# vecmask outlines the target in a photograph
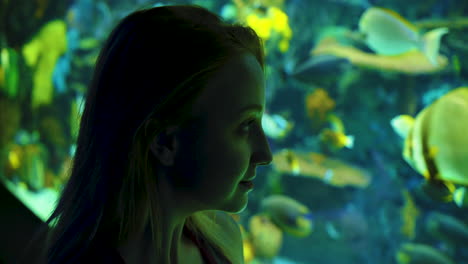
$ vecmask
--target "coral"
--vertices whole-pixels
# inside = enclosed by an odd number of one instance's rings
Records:
[[[45,117],[40,121],[39,125],[39,129],[41,136],[44,141],[45,142],[49,142],[55,146],[55,147],[64,148],[66,147],[67,141],[63,126],[58,119],[54,117],[48,116],[49,117]]]
[[[0,98],[0,126],[1,130],[0,135],[0,146],[4,146],[13,139],[14,135],[18,129],[20,124],[21,112],[18,103],[13,101],[6,98]]]
[[[39,191],[45,187],[46,180],[46,176],[47,162],[48,152],[45,146],[41,144],[28,144],[23,147],[23,154],[20,167],[18,172],[20,180],[26,184],[30,190],[35,191]]]
[[[19,60],[17,52],[13,49],[9,48],[2,48],[0,52],[0,89],[6,96],[10,98],[14,98],[18,95],[19,89],[19,83],[20,79],[19,70]]]
[[[42,104],[50,104],[53,98],[53,91],[52,78],[54,68],[59,57],[65,52],[67,47],[66,32],[66,25],[64,21],[60,20],[55,20],[46,24],[33,39],[33,40],[25,45],[22,50],[26,63],[31,67],[35,69],[33,76],[33,87],[31,105],[33,109]]]
[[[265,11],[260,11],[257,9],[255,9],[250,13],[246,16],[245,21],[248,26],[252,27],[261,38],[266,41],[277,38],[278,40],[278,48],[282,53],[286,52],[289,48],[289,42],[292,36],[292,31],[288,23],[288,17],[285,12],[279,8],[272,6],[268,6]]]

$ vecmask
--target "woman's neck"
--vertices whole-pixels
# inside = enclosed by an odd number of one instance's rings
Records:
[[[135,230],[131,231],[128,238],[118,243],[118,249],[122,256],[128,264],[137,263],[154,263],[167,264],[182,263],[180,256],[185,256],[185,253],[193,250],[196,245],[182,233],[188,216],[199,210],[203,207],[198,204],[189,196],[183,192],[176,192],[173,187],[166,178],[164,173],[159,172],[158,177],[160,178],[157,196],[153,198],[160,203],[160,206],[157,219],[154,219],[158,225],[154,227],[155,232],[160,240],[162,247],[159,253],[155,252],[156,246],[153,240],[149,210],[142,210],[145,215],[137,218],[142,220]]]
[[[190,247],[192,242],[183,234],[183,224],[169,229],[161,229],[165,231],[160,232],[161,236],[162,247],[159,255],[157,255],[155,243],[152,238],[151,226],[147,225],[143,232],[131,236],[125,241],[119,243],[118,250],[120,254],[127,264],[140,263],[157,263],[166,264],[180,263],[180,257],[181,253],[186,252]]]

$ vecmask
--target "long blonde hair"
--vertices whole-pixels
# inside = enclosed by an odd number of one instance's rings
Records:
[[[148,209],[156,252],[161,253],[161,243],[157,227],[160,209],[153,186],[157,186],[154,163],[148,160],[152,158],[149,152],[150,143],[162,130],[170,125],[189,125],[193,120],[190,114],[190,108],[211,75],[232,57],[247,52],[254,55],[263,69],[264,63],[262,42],[251,28],[240,25],[226,25],[218,16],[199,6],[181,5],[156,7],[135,11],[123,19],[111,33],[100,53],[86,99],[70,178],[63,191],[57,206],[46,223],[55,226],[49,231],[47,258],[49,263],[71,263],[81,257],[95,240],[104,240],[113,245],[134,230]],[[216,223],[208,213],[201,212],[191,215],[185,224],[194,232],[201,233],[207,241],[221,252],[233,263],[243,263],[238,255],[232,254],[229,243],[216,227]]]

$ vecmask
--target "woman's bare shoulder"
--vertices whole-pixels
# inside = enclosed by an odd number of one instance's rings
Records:
[[[234,219],[232,216],[225,212],[221,211],[217,211],[214,217],[216,218],[214,218],[216,222],[217,223],[223,227],[227,229],[226,230],[238,235],[241,236],[240,228],[238,224]]]
[[[221,211],[217,211],[213,213],[213,219],[216,224],[220,227],[225,235],[227,240],[228,240],[230,245],[232,245],[232,250],[243,257],[243,244],[242,237],[239,225],[228,213]]]

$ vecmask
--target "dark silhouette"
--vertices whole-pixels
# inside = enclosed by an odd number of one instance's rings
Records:
[[[51,228],[45,227],[41,234],[47,233],[47,241],[36,241],[32,243],[44,243],[44,254],[38,259],[47,263],[175,263],[197,263],[198,259],[220,263],[243,263],[242,242],[238,226],[226,212],[239,212],[245,208],[250,187],[247,182],[255,177],[256,166],[269,164],[272,158],[270,149],[261,125],[265,102],[263,45],[251,28],[238,25],[227,25],[216,15],[201,7],[184,5],[150,8],[133,12],[122,20],[110,34],[99,55],[92,81],[87,94],[70,178],[63,191],[57,206],[47,223]]]

